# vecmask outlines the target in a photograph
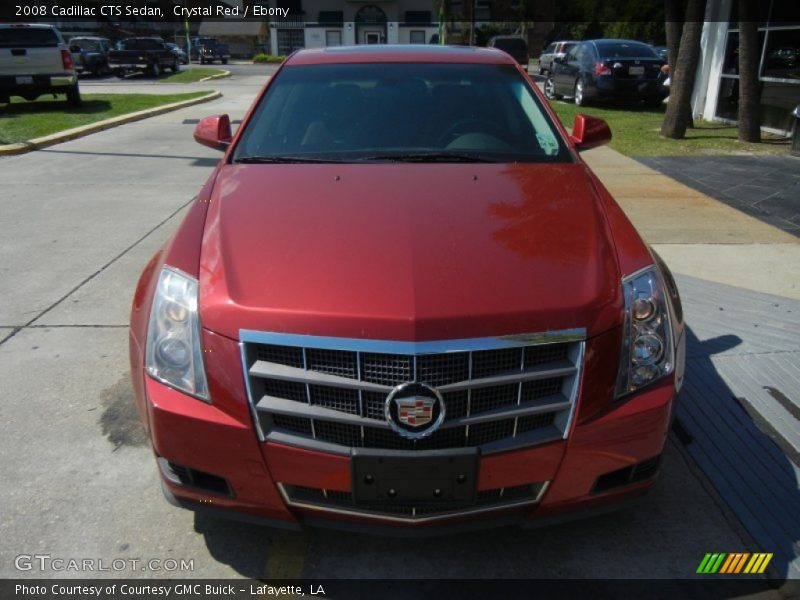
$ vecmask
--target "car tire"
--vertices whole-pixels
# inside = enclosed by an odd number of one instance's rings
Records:
[[[552,76],[549,76],[545,82],[544,88],[546,97],[552,100],[559,100],[563,97],[555,92],[555,85]]]
[[[151,76],[156,78],[160,76],[161,72],[161,68],[158,62],[159,61],[155,61],[151,64],[150,68],[150,72]]]
[[[0,96],[0,104],[9,104],[10,102],[10,97],[6,96],[2,96],[1,98]]]
[[[227,58],[223,58],[221,61],[222,64],[225,65],[228,63],[228,59]]]
[[[206,64],[206,60],[205,59],[201,57],[199,60],[201,65],[205,65]]]
[[[664,99],[660,97],[655,97],[657,98],[647,98],[644,102],[647,107],[657,108],[658,107],[663,103]]]
[[[176,73],[180,72],[180,62],[176,59],[174,63],[171,68],[172,73],[176,74]]]
[[[574,101],[576,106],[586,106],[587,102],[585,97],[585,93],[584,82],[580,79],[578,79],[575,84],[573,96]]]
[[[125,77],[125,73],[124,69],[116,69],[114,72],[117,78],[123,79]]]
[[[68,107],[76,108],[81,106],[81,98],[78,84],[75,84],[67,90],[66,95]]]

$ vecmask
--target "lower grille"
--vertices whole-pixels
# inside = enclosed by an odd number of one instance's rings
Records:
[[[483,454],[538,444],[566,437],[575,404],[583,357],[584,331],[547,334],[416,343],[316,337],[241,331],[242,353],[250,403],[260,438],[324,451],[349,454],[351,447],[415,451],[479,446]],[[444,416],[438,428],[425,437],[404,437],[387,417],[387,397],[399,386],[409,383],[422,383],[439,393]]]
[[[390,517],[395,519],[412,521],[455,516],[468,513],[507,509],[526,506],[538,502],[546,488],[547,482],[479,491],[475,503],[446,502],[412,503],[395,501],[391,502],[387,501],[375,504],[361,504],[356,502],[350,492],[334,491],[308,487],[283,484],[278,484],[287,503],[295,507],[379,517]]]

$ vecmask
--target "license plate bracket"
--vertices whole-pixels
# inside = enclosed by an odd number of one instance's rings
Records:
[[[479,448],[468,448],[453,450],[409,452],[399,451],[364,450],[356,448],[352,450],[351,461],[352,487],[354,500],[358,503],[409,502],[455,502],[474,503],[476,499],[479,462]]]
[[[15,81],[17,85],[32,85],[34,81],[32,76],[16,76]]]

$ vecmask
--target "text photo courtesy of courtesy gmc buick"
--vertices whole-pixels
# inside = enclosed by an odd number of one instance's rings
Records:
[[[591,514],[645,493],[655,481],[683,375],[685,327],[677,288],[668,268],[645,243],[578,153],[612,137],[604,121],[579,114],[569,135],[523,68],[500,49],[389,46],[304,50],[290,56],[262,90],[234,136],[227,114],[205,118],[196,126],[195,140],[225,153],[172,238],[147,264],[136,289],[131,315],[130,356],[137,407],[152,444],[165,495],[175,505],[288,528],[322,525],[412,534],[514,523],[527,525]]]

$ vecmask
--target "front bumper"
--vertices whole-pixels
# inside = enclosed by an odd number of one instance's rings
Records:
[[[535,492],[519,501],[501,502],[429,518],[407,519],[359,512],[329,501],[331,497],[344,500],[352,489],[351,458],[272,442],[260,442],[255,432],[240,377],[229,373],[226,380],[215,383],[213,375],[209,378],[214,405],[200,402],[142,375],[148,423],[154,449],[162,465],[169,463],[224,483],[223,487],[196,486],[189,480],[180,481],[162,466],[162,480],[170,498],[181,506],[279,526],[325,525],[404,535],[420,535],[477,527],[495,527],[501,524],[533,525],[583,516],[642,494],[652,486],[656,469],[650,469],[643,478],[634,477],[635,465],[651,464],[663,451],[672,414],[675,379],[671,376],[591,418],[576,423],[566,440],[481,457],[477,493],[492,496],[498,490],[518,490],[530,485]],[[220,364],[236,364],[238,345],[219,336],[209,336],[205,344]],[[592,389],[581,391],[582,404],[591,404]],[[610,474],[612,485],[597,486],[601,477]],[[305,496],[292,498],[289,490],[300,490]],[[317,500],[307,494],[319,491]]]

